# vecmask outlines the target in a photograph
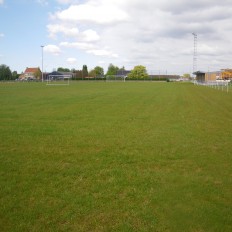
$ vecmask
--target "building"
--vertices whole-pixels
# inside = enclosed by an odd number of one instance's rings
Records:
[[[232,80],[232,69],[222,69],[219,71],[208,72],[202,71],[198,71],[193,73],[195,76],[196,74],[196,81],[199,82],[211,82],[219,80]]]
[[[64,72],[54,71],[50,73],[47,73],[45,76],[46,81],[47,80],[58,80],[66,78],[73,78],[74,74],[71,72]]]
[[[128,70],[120,69],[122,70],[118,70],[115,76],[119,78],[126,78],[127,76],[131,71],[132,70]]]
[[[155,74],[157,75],[148,75],[148,79],[153,80],[168,81],[166,80],[171,81],[180,81],[180,76],[178,75],[172,75],[164,74],[166,75],[161,74],[163,75]]]
[[[22,80],[37,80],[41,79],[42,73],[39,67],[35,68],[29,68],[27,67],[24,73],[19,76],[19,79]]]
[[[206,82],[210,82],[215,81],[221,79],[221,71],[216,71],[214,72],[206,72],[205,75],[205,80]]]
[[[232,80],[232,69],[222,69],[221,72],[221,79],[226,80]]]

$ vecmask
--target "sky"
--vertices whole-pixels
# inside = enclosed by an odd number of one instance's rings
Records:
[[[226,68],[232,68],[232,0],[152,0],[143,1],[139,0],[0,0],[0,64],[4,64],[10,67],[11,71],[23,72],[28,67],[40,67],[43,71],[50,72],[60,67],[72,69],[82,69],[82,65],[87,65],[89,70],[97,66],[102,66],[106,72],[110,63],[129,70],[138,65],[144,65],[150,74],[163,73],[175,74],[192,73],[193,69],[193,61],[194,41],[193,32],[197,34],[197,70],[208,71],[214,71]]]

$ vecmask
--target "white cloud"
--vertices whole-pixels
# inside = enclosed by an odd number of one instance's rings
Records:
[[[191,70],[192,66],[193,44],[193,39],[192,32],[198,33],[198,65],[200,69],[204,69],[204,65],[210,63],[213,57],[214,62],[223,65],[225,60],[231,60],[231,54],[227,52],[232,49],[231,39],[232,35],[232,2],[228,0],[204,0],[197,0],[189,2],[188,0],[147,0],[146,2],[139,0],[103,0],[71,1],[59,0],[60,3],[71,4],[58,11],[53,13],[52,22],[48,28],[49,36],[55,36],[59,39],[58,34],[62,35],[59,41],[63,40],[65,35],[65,42],[60,42],[60,46],[64,48],[76,48],[84,51],[92,57],[102,57],[104,62],[112,63],[111,58],[120,66],[124,65],[124,61],[130,68],[137,64],[143,64],[148,66],[148,69],[183,70]],[[78,27],[78,31],[70,30]],[[53,29],[51,25],[56,25]]]
[[[106,48],[102,49],[99,49],[98,46],[95,45],[90,43],[78,42],[68,43],[70,42],[62,42],[61,41],[60,46],[68,48],[74,48],[86,51],[88,54],[92,54],[92,55],[105,57],[116,58],[118,57],[118,54],[115,53]]]
[[[81,38],[82,36],[81,40],[88,42],[92,42],[97,41],[101,38],[100,37],[97,33],[97,32],[91,29],[87,29],[89,30],[86,30],[81,33]]]
[[[59,55],[61,52],[60,48],[58,46],[54,45],[48,45],[44,46],[44,51],[50,53],[54,55]]]
[[[0,33],[0,38],[6,36],[2,33]]]
[[[74,37],[80,41],[87,42],[92,42],[97,41],[101,38],[100,37],[97,32],[91,29],[85,30],[81,32],[78,31],[80,30],[76,27],[71,27],[71,25],[53,24],[48,24],[47,27],[49,33],[49,37],[52,38],[56,38],[59,33],[67,37]]]
[[[69,64],[73,64],[77,63],[77,59],[75,58],[68,58],[67,61]]]
[[[90,1],[85,4],[76,5],[72,5],[67,9],[56,13],[55,16],[57,19],[68,22],[72,22],[77,23],[84,22],[96,24],[111,24],[119,22],[123,22],[129,19],[128,16],[127,12],[126,12],[114,5],[106,4],[108,5],[100,5],[93,1]]]
[[[0,4],[3,4],[4,2],[4,0],[0,0]]]
[[[71,27],[60,24],[50,24],[46,26],[48,27],[47,28],[49,32],[49,37],[53,37],[52,38],[56,37],[57,34],[60,33],[64,34],[66,36],[74,37],[78,36],[79,32],[78,28],[74,27]]]
[[[200,44],[198,47],[198,53],[202,55],[211,55],[218,54],[218,48],[217,46],[213,47],[206,44]]]

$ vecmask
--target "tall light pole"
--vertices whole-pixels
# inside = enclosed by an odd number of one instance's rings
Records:
[[[42,53],[42,83],[43,81],[43,51],[44,45],[41,45]]]
[[[196,68],[197,70],[197,34],[193,32],[192,34],[194,38],[194,44],[193,59],[193,73],[197,71]]]

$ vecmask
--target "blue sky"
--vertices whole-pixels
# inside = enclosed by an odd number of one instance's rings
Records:
[[[0,64],[6,64],[12,71],[16,70],[19,73],[23,72],[27,67],[42,67],[42,52],[41,45],[49,45],[58,44],[59,40],[55,39],[49,37],[47,26],[51,20],[50,19],[50,14],[66,7],[66,4],[60,4],[56,1],[19,0],[4,0],[1,4],[1,0],[0,1]],[[84,63],[89,63],[91,67],[91,58],[89,58],[90,62],[83,52],[73,51],[63,51],[58,55],[53,53],[52,51],[46,52],[44,47],[44,71],[50,71],[59,67],[77,68],[81,68]],[[71,57],[75,57],[79,59],[79,63],[70,64],[66,61]]]
[[[0,39],[0,63],[4,63],[10,67],[12,71],[16,70],[20,73],[25,70],[26,66],[31,66],[36,67],[40,66],[41,60],[41,52],[40,45],[47,41],[47,35],[46,26],[48,19],[48,11],[54,7],[46,7],[39,4],[35,1],[31,0],[4,0],[3,4],[0,7],[0,32],[2,35]]]
[[[45,46],[43,50],[44,58],[44,71],[49,72],[59,67],[81,69],[84,64],[88,65],[89,70],[97,65],[102,66],[106,71],[109,63],[130,69],[137,65],[144,65],[150,73],[170,73],[174,74],[191,73],[193,68],[193,39],[192,32],[197,33],[198,39],[197,48],[198,52],[197,69],[207,71],[219,70],[223,68],[232,68],[231,62],[232,58],[231,52],[232,46],[231,40],[232,36],[232,1],[226,0],[197,0],[193,1],[185,0],[150,0],[144,1],[136,0],[7,0],[0,0],[0,64],[7,64],[12,71],[16,70],[20,73],[24,71],[26,67],[41,67],[42,61],[42,52],[41,45]]]

